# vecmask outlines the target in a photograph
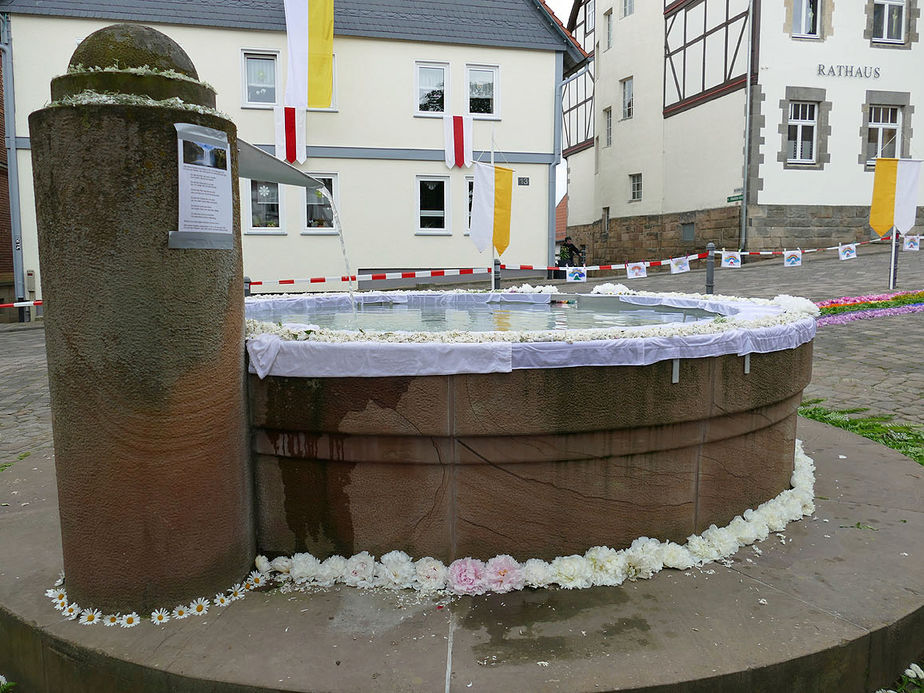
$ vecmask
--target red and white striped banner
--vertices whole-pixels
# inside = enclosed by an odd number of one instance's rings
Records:
[[[472,116],[444,116],[444,148],[445,162],[448,168],[459,167],[470,167],[473,162],[472,131],[473,121]]]

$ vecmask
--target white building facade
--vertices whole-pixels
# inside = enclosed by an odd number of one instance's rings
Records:
[[[768,250],[817,247],[870,238],[868,214],[873,182],[873,160],[878,157],[924,158],[924,138],[915,135],[916,104],[924,98],[924,49],[920,41],[920,0],[673,0],[657,3],[628,0],[596,0],[594,161],[569,159],[569,233],[588,246],[588,261],[615,262],[661,258],[700,250],[711,240],[720,247]]]
[[[421,14],[406,0],[379,3],[339,0],[335,3],[334,94],[330,109],[308,109],[307,162],[298,167],[321,180],[332,192],[341,220],[352,272],[490,266],[491,252],[479,253],[468,237],[473,168],[447,168],[444,162],[443,115],[472,115],[475,160],[509,165],[515,172],[510,246],[502,259],[517,264],[543,264],[550,260],[554,245],[555,167],[561,152],[560,84],[564,70],[585,56],[539,0],[463,0]],[[92,32],[118,21],[142,23],[169,35],[189,54],[201,78],[217,90],[217,108],[236,122],[239,137],[268,151],[274,150],[274,105],[281,104],[285,78],[286,46],[282,0],[242,4],[208,0],[185,4],[170,16],[142,2],[88,2],[9,0],[3,7],[12,53],[23,273],[33,272],[36,280],[26,299],[41,298],[27,122],[28,114],[48,103],[50,78],[64,73],[76,45]],[[240,185],[244,272],[265,291],[342,290],[344,283],[277,285],[278,280],[344,275],[344,261],[328,203],[300,188],[242,179]],[[92,204],[92,185],[88,185],[88,204]]]

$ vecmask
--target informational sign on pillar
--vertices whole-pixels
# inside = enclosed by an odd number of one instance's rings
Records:
[[[234,241],[233,228],[233,202],[231,184],[231,158],[227,135],[223,131],[186,123],[176,123],[178,146],[178,203],[179,211],[178,230],[170,233],[169,248],[191,248],[232,249]]]

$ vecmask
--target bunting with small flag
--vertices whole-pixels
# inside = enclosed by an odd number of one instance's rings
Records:
[[[878,158],[876,162],[872,202],[870,213],[870,226],[882,238],[894,227],[903,235],[915,226],[921,164],[922,160],[885,158]]]
[[[276,156],[291,163],[302,162],[307,158],[306,123],[306,112],[308,108],[326,108],[331,106],[333,87],[333,46],[334,0],[284,0],[287,39],[288,67],[284,97],[284,106],[275,106],[275,134]]]
[[[513,182],[513,169],[505,168],[476,162],[473,167],[475,171],[470,233],[471,239],[481,253],[493,244],[499,255],[509,247]]]
[[[472,116],[444,116],[444,146],[445,162],[448,168],[459,167],[470,167],[473,162],[472,133],[473,120]]]

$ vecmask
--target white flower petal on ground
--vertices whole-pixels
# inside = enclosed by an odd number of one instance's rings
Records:
[[[166,623],[170,620],[170,616],[169,612],[165,609],[161,608],[156,610],[152,612],[150,619],[152,623],[161,625]]]
[[[267,582],[267,576],[263,573],[256,570],[252,571],[248,577],[247,582],[252,586],[251,589],[260,587],[264,586]]]
[[[58,600],[55,604],[55,610],[63,611],[68,605],[67,599],[63,598]]]
[[[73,603],[71,604],[67,604],[62,610],[62,615],[71,620],[78,618],[81,612],[81,609],[77,603]]]
[[[206,598],[200,597],[192,602],[189,607],[189,612],[193,615],[200,616],[206,614],[210,605],[210,601]]]
[[[121,614],[109,614],[104,617],[103,622],[106,627],[114,626],[119,624],[121,619]]]
[[[59,575],[53,586],[56,588],[60,587],[64,584],[65,580],[65,573],[62,569],[59,574]]]
[[[133,612],[132,613],[126,614],[122,616],[119,622],[119,625],[124,628],[129,628],[137,626],[140,622],[140,618],[137,613]]]
[[[179,620],[187,618],[189,615],[189,608],[185,605],[180,605],[174,608],[171,615],[173,619]]]
[[[95,609],[84,609],[81,613],[79,620],[80,625],[95,625],[102,620],[102,616],[101,612]]]
[[[238,584],[233,585],[229,592],[229,598],[233,601],[239,600],[244,598],[246,592],[243,584],[238,583]]]
[[[213,600],[213,604],[220,607],[226,606],[230,604],[231,600],[228,596],[222,593],[217,593]]]

